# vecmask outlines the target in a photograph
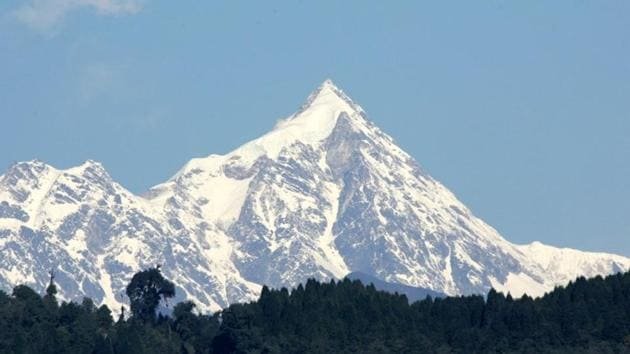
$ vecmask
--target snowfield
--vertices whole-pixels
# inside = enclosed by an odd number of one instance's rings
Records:
[[[271,132],[227,154],[193,159],[170,179],[138,197],[116,183],[99,163],[93,161],[62,171],[37,160],[15,164],[0,179],[0,288],[8,289],[22,282],[43,290],[50,270],[55,268],[61,296],[67,300],[88,296],[117,310],[125,302],[124,287],[137,270],[161,263],[164,274],[178,285],[178,299],[194,300],[202,310],[217,310],[231,303],[255,300],[263,284],[273,287],[294,286],[312,276],[319,279],[341,278],[351,272],[360,272],[390,282],[431,289],[451,295],[487,292],[491,287],[518,296],[525,293],[536,296],[578,277],[630,270],[630,259],[615,255],[556,248],[536,242],[528,245],[514,245],[477,217],[445,187],[421,169],[417,162],[367,119],[366,113],[328,79],[311,95],[297,113],[279,122]]]

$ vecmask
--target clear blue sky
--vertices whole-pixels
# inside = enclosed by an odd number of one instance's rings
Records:
[[[12,162],[38,158],[63,169],[89,159],[99,160],[126,188],[139,193],[173,175],[189,158],[226,152],[272,128],[277,119],[290,115],[319,83],[329,76],[362,105],[375,123],[392,136],[434,176],[454,191],[470,208],[510,240],[521,243],[539,240],[553,245],[630,254],[630,1],[531,1],[439,2],[331,1],[202,1],[112,0],[4,0],[0,4],[0,168],[3,172]]]

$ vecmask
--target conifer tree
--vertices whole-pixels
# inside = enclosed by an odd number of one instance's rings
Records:
[[[57,309],[58,305],[56,298],[56,294],[58,293],[56,285],[54,281],[55,277],[54,269],[49,272],[50,279],[49,277],[49,284],[46,289],[46,294],[43,299],[44,304],[49,311],[54,311]]]

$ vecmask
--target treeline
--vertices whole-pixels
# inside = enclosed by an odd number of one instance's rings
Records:
[[[163,277],[158,269],[149,269],[135,275],[127,288],[132,313],[114,319],[110,310],[105,306],[96,307],[91,300],[85,299],[81,304],[65,302],[58,304],[53,280],[43,296],[25,286],[17,286],[10,295],[0,291],[0,353],[313,353],[510,353],[630,353],[630,273],[587,279],[581,278],[538,299],[527,297],[516,299],[491,290],[486,297],[472,296],[425,300],[409,304],[405,296],[377,291],[373,286],[350,280],[322,283],[311,280],[290,292],[286,289],[270,290],[265,286],[258,301],[247,304],[236,304],[214,315],[198,315],[190,302],[178,303],[169,317],[156,313],[160,301],[174,296],[174,285]]]

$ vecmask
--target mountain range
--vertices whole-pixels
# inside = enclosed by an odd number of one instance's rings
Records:
[[[178,297],[195,301],[202,310],[217,310],[231,303],[256,299],[263,284],[273,287],[291,287],[310,278],[339,280],[353,271],[391,283],[427,289],[449,295],[486,293],[491,287],[517,296],[526,293],[536,297],[579,276],[606,274],[630,269],[629,257],[551,247],[538,242],[526,245],[511,244],[490,226],[478,218],[445,187],[421,168],[419,164],[367,118],[365,111],[329,80],[319,86],[296,113],[278,123],[270,132],[227,154],[192,159],[167,181],[156,186],[143,195],[135,195],[113,180],[101,164],[91,160],[65,171],[36,160],[14,164],[0,178],[0,288],[7,289],[22,283],[43,289],[48,281],[48,271],[54,268],[61,298],[70,299],[86,296],[115,308],[125,303],[124,288],[136,270],[158,265],[177,286]]]

